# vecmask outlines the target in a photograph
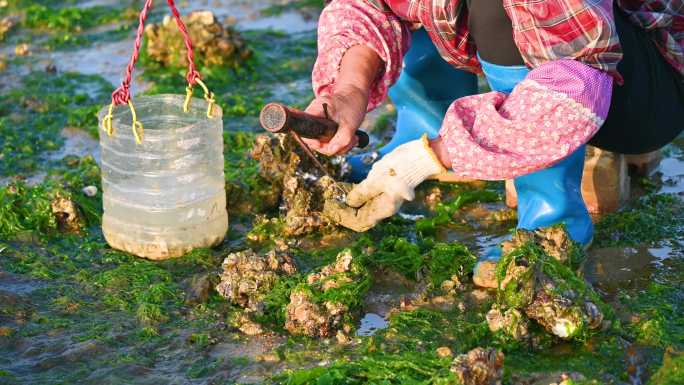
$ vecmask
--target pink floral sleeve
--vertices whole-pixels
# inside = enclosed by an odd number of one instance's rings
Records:
[[[385,65],[384,72],[379,76],[371,90],[368,107],[368,111],[375,108],[385,100],[389,88],[399,77],[402,67],[403,57],[410,43],[410,33],[407,25],[389,11],[384,11],[367,1],[361,0],[334,0],[324,9],[319,20],[318,33],[318,56],[312,74],[312,80],[314,92],[317,96],[331,93],[337,77],[341,60],[345,52],[353,46],[362,44],[371,48],[381,57]]]
[[[602,125],[608,113],[612,92],[612,77],[606,73],[573,60],[559,60],[545,63],[532,70],[524,80],[516,86],[510,95],[494,92],[460,98],[452,104],[446,114],[440,134],[446,145],[453,169],[457,175],[469,178],[488,180],[508,179],[549,167],[573,152],[588,141]]]

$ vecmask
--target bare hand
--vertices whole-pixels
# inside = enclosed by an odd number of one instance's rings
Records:
[[[326,117],[323,104],[327,104],[328,117],[338,123],[339,127],[335,136],[327,142],[322,140],[301,138],[310,148],[328,156],[339,155],[345,154],[349,151],[357,144],[358,140],[355,133],[362,123],[365,116],[368,100],[368,92],[353,86],[347,86],[340,89],[336,89],[334,94],[327,96],[320,96],[311,102],[306,109],[306,113],[321,117]]]

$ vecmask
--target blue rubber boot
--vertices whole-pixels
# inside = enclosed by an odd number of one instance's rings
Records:
[[[585,145],[580,148],[553,166],[513,179],[518,198],[518,221],[517,228],[532,230],[557,224],[564,223],[571,238],[575,241],[586,247],[590,244],[593,236],[593,226],[592,221],[581,194],[581,183],[584,165],[585,153]],[[486,77],[492,89],[501,92],[510,93],[517,83],[524,79],[527,70],[521,66],[499,66],[480,60]],[[498,246],[486,251],[475,267],[475,275],[483,276],[487,274],[479,271],[486,261],[497,261],[501,255],[501,250]],[[491,269],[491,263],[486,269]]]
[[[404,58],[404,68],[399,79],[389,90],[389,95],[396,107],[398,115],[395,134],[389,142],[375,153],[368,153],[351,156],[347,159],[351,167],[349,179],[353,182],[359,182],[366,177],[373,163],[401,144],[418,139],[426,132],[431,139],[437,136],[447,109],[456,98],[477,93],[477,77],[472,74],[456,69],[442,59],[428,35],[422,28],[413,33],[411,47]]]

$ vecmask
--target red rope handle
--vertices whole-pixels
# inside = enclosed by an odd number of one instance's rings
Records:
[[[194,52],[189,34],[185,25],[182,20],[179,12],[177,9],[173,0],[167,0],[167,3],[175,19],[177,24],[180,31],[183,36],[185,45],[187,50],[187,56],[189,69],[187,74],[186,79],[190,86],[193,86],[196,82],[197,79],[202,79],[199,73],[196,69],[194,58]]]
[[[124,78],[120,86],[112,94],[112,103],[115,105],[127,104],[130,100],[130,85],[134,68],[138,60],[144,32],[144,24],[150,10],[153,5],[153,0],[146,0],[139,17],[139,24],[136,35],[133,52],[130,62],[127,66]],[[194,57],[194,53],[191,40],[185,24],[182,22],[180,14],[175,5],[174,0],[167,0],[168,7],[169,6],[184,40],[187,51],[188,64],[189,68],[186,78],[190,86],[196,84],[197,80],[201,80],[201,77],[195,66]]]

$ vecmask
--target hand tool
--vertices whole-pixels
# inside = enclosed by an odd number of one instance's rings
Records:
[[[291,108],[279,103],[269,103],[262,110],[260,114],[260,122],[263,128],[268,131],[274,133],[288,133],[292,135],[295,140],[300,146],[304,152],[312,161],[316,167],[333,180],[335,186],[342,194],[342,196],[346,196],[346,192],[335,180],[318,160],[311,150],[302,139],[303,138],[330,140],[336,133],[339,125],[328,117],[327,104],[323,104],[324,111],[326,116],[325,118],[318,117],[293,108]],[[369,142],[369,137],[364,131],[358,130],[355,133],[358,139],[357,147],[363,148],[367,146]]]
[[[260,122],[263,128],[272,133],[284,133],[293,132],[304,138],[317,139],[325,141],[329,141],[336,133],[338,129],[338,124],[332,120],[328,118],[327,104],[323,105],[326,117],[324,118],[315,116],[299,110],[291,108],[279,103],[268,103],[262,110],[260,114]],[[364,131],[358,130],[355,133],[358,139],[357,147],[362,148],[366,147],[369,142],[369,137]]]

